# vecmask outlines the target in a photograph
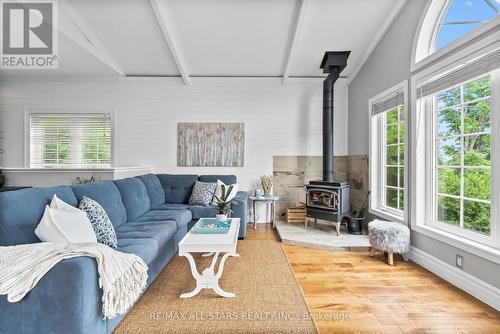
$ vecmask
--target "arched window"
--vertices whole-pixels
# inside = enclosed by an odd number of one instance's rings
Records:
[[[446,12],[440,24],[435,41],[435,50],[439,50],[472,31],[478,28],[485,23],[494,18],[499,14],[500,8],[500,0],[452,0],[447,6]]]
[[[485,31],[494,25],[500,23],[500,0],[431,0],[421,20],[419,29],[414,43],[413,62],[414,65],[426,58],[434,58],[436,57],[428,57],[435,54],[443,54],[442,50],[452,48],[451,44],[458,45],[460,40],[467,40],[467,36],[472,37],[473,32],[482,33],[481,29]]]
[[[411,81],[411,102],[409,116],[410,132],[410,182],[409,205],[412,228],[419,232],[459,247],[469,247],[472,253],[500,262],[500,169],[500,105],[500,16],[496,13],[500,8],[500,0],[431,0],[420,24],[416,41]]]

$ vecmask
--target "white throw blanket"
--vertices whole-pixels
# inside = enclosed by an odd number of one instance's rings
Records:
[[[59,262],[65,259],[82,256],[92,257],[96,259],[99,276],[99,286],[103,289],[102,302],[102,313],[104,319],[109,319],[126,312],[140,296],[146,285],[148,268],[141,258],[133,254],[122,253],[100,243],[82,243],[64,244],[43,242],[39,243],[14,246],[0,247],[0,295],[8,295],[8,301],[13,303],[21,300],[28,292],[32,290],[44,275]]]

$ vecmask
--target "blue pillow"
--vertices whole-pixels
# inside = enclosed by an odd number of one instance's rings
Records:
[[[88,197],[84,196],[82,200],[79,205],[79,208],[86,213],[95,232],[98,243],[101,243],[113,248],[117,249],[117,238],[116,233],[112,224],[108,216],[105,211],[99,203],[92,199]]]
[[[212,183],[196,181],[191,196],[189,200],[189,205],[196,205],[209,206],[212,201],[217,185],[217,183]]]

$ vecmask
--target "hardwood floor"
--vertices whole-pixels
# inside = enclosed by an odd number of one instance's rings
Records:
[[[285,245],[285,249],[295,274],[304,292],[305,298],[312,312],[319,318],[316,322],[321,333],[483,333],[487,334],[500,333],[500,313],[419,266],[411,262],[403,262],[399,257],[395,258],[395,263],[393,267],[387,265],[382,254],[371,259],[366,252],[333,252],[289,245]],[[269,224],[260,224],[256,230],[249,226],[247,239],[269,240],[279,240],[277,233],[270,228]]]

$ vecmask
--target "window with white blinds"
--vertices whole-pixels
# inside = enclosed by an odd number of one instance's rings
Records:
[[[422,82],[417,82],[417,97],[418,99],[432,95],[463,83],[472,79],[477,78],[497,69],[500,68],[500,49],[491,52],[479,58],[470,60],[458,66],[454,69],[436,77],[431,78]]]
[[[107,168],[112,166],[112,121],[111,114],[70,114],[30,113],[28,117],[29,125],[29,162],[30,168]]]
[[[405,163],[406,131],[406,99],[408,86],[406,81],[370,99],[370,172],[370,187],[372,195],[370,197],[370,212],[387,219],[403,221],[405,213],[406,191],[405,183],[406,167]]]
[[[500,49],[485,52],[480,56],[471,56],[452,64],[443,70],[430,71],[415,80],[416,94],[416,105],[414,131],[416,135],[415,146],[419,148],[415,166],[415,203],[421,203],[422,210],[415,213],[415,220],[428,227],[478,243],[500,248],[500,231],[498,223],[499,211],[497,205],[500,173],[496,156],[499,150],[498,139],[498,124],[500,108],[498,98],[500,83]]]
[[[403,90],[398,90],[382,98],[378,101],[372,104],[371,107],[372,111],[372,115],[376,115],[387,111],[393,109],[397,108],[404,105],[405,101],[405,94]]]

